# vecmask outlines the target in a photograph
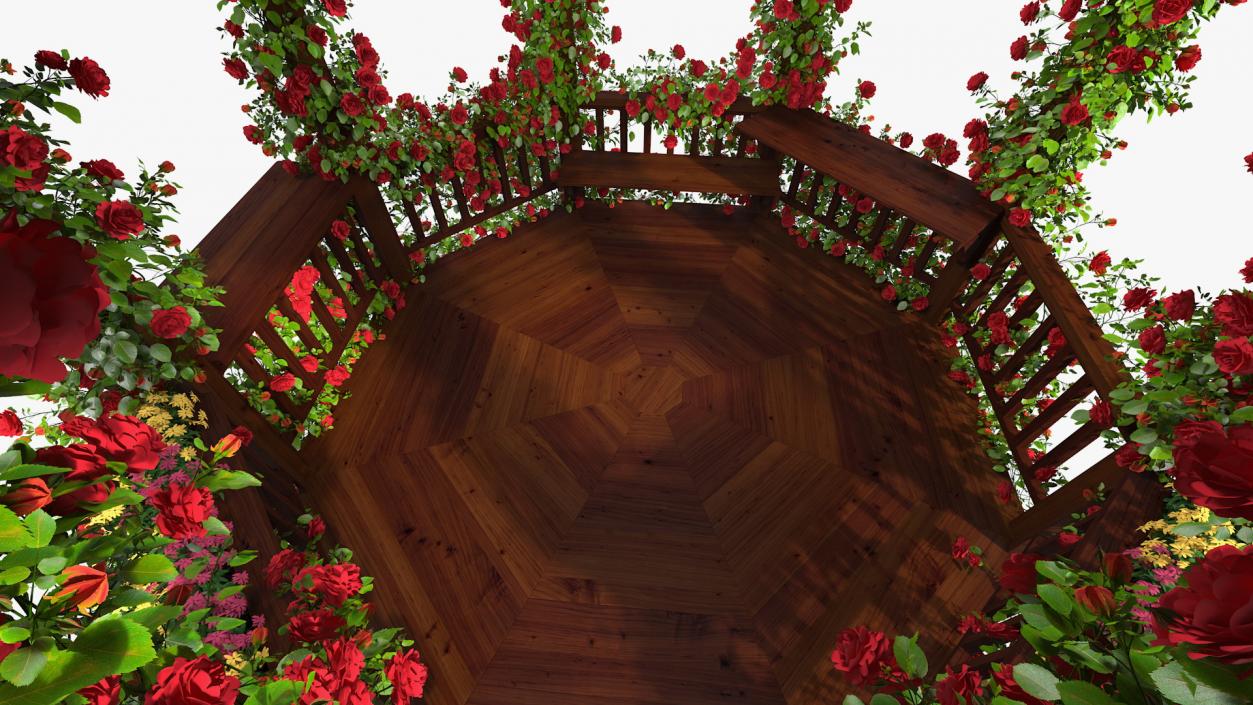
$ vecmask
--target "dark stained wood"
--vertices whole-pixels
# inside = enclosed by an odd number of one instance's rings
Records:
[[[994,589],[986,575],[960,569],[948,554],[958,534],[988,549],[989,564],[999,564],[1009,509],[994,502],[996,475],[976,444],[974,402],[943,376],[948,364],[936,330],[881,301],[874,286],[841,261],[796,247],[776,221],[708,206],[678,205],[668,210],[631,203],[564,214],[434,263],[394,322],[394,330],[356,369],[335,430],[309,449],[322,469],[308,481],[316,503],[376,580],[379,619],[408,627],[432,667],[428,703],[638,704],[837,702],[849,686],[830,669],[828,655],[840,628],[862,623],[899,632],[922,631],[924,646],[939,654],[956,646],[953,626],[961,614],[982,606]]]
[[[672,154],[648,154],[613,152],[574,151],[564,157],[557,184],[564,187],[608,187],[754,195],[773,195],[779,192],[779,164],[766,159]]]
[[[982,197],[971,182],[936,165],[925,162],[896,147],[809,110],[800,111],[775,106],[761,113],[748,116],[736,129],[781,153],[792,157],[903,214],[942,233],[964,247],[973,244],[986,227],[1000,216],[1000,209]]]

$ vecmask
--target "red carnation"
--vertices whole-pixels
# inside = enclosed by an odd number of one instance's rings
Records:
[[[17,213],[14,209],[0,221],[0,301],[4,301],[4,319],[0,329],[0,375],[56,382],[64,378],[66,371],[59,358],[78,358],[86,344],[96,337],[100,330],[99,313],[111,302],[107,290],[98,277],[97,268],[88,261],[95,253],[69,238],[47,236],[61,227],[56,221],[35,219],[22,226],[17,226]]]
[[[1223,334],[1230,337],[1241,337],[1253,335],[1253,297],[1242,293],[1230,293],[1217,297],[1212,310],[1215,321],[1222,326]]]
[[[1183,19],[1192,8],[1194,0],[1157,0],[1152,15],[1153,24],[1157,26],[1168,25]]]
[[[1173,452],[1175,485],[1179,492],[1201,506],[1207,507],[1222,517],[1253,519],[1253,475],[1248,471],[1253,465],[1253,425],[1246,424],[1225,429],[1215,421],[1186,421],[1176,426]]]
[[[989,75],[985,72],[978,72],[970,77],[966,85],[967,90],[973,92],[984,86],[989,77]]]
[[[150,327],[153,333],[158,337],[166,339],[180,338],[187,331],[191,323],[191,318],[184,306],[176,306],[169,309],[154,309]]]
[[[137,207],[128,201],[107,201],[99,204],[95,212],[97,224],[107,234],[116,239],[126,240],[142,232],[145,227],[142,214]]]
[[[1185,72],[1192,70],[1202,58],[1202,52],[1200,47],[1196,45],[1192,45],[1185,48],[1175,59],[1175,65],[1178,70]]]
[[[1167,317],[1173,320],[1180,321],[1190,320],[1194,313],[1196,305],[1195,292],[1190,289],[1167,296],[1162,300]]]
[[[193,659],[177,656],[172,664],[158,672],[155,684],[145,698],[145,705],[233,705],[237,702],[240,683],[238,679],[227,674],[224,665],[205,656],[200,656]]]
[[[1193,658],[1209,658],[1235,665],[1253,664],[1253,591],[1246,587],[1253,584],[1253,545],[1241,549],[1225,545],[1213,549],[1200,561],[1186,571],[1180,585],[1159,598],[1154,628],[1160,644],[1183,645]]]
[[[289,620],[290,635],[294,641],[309,643],[315,643],[323,641],[335,636],[338,630],[346,623],[328,608],[295,614]]]
[[[1089,264],[1089,269],[1095,274],[1099,276],[1105,274],[1112,261],[1111,257],[1107,251],[1102,251],[1093,256]]]
[[[861,686],[873,683],[895,668],[896,664],[891,652],[890,643],[886,635],[882,632],[872,630],[865,626],[852,627],[839,633],[835,650],[831,654],[830,659],[835,669],[846,674],[850,682],[855,686]]]
[[[163,535],[178,540],[204,536],[207,532],[202,523],[212,516],[214,505],[212,493],[207,489],[183,484],[171,483],[152,494],[148,501],[159,511],[156,521],[158,529]]]
[[[1248,375],[1253,374],[1253,345],[1248,338],[1243,337],[1220,341],[1215,345],[1213,353],[1214,359],[1220,370],[1226,375]]]
[[[68,68],[77,88],[92,97],[107,96],[110,85],[110,79],[95,61],[87,57],[71,59]]]
[[[877,86],[871,81],[867,80],[861,82],[858,86],[858,93],[864,98],[868,99],[874,97],[877,91]]]

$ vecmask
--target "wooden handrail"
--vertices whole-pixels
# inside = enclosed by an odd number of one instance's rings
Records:
[[[624,110],[629,97],[625,92],[613,91],[599,91],[593,100],[583,105],[580,109],[591,109]],[[760,105],[754,105],[750,99],[741,97],[736,99],[726,110],[725,115],[745,115],[757,113],[766,110],[768,106]]]

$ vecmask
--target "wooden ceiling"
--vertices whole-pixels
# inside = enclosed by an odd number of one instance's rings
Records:
[[[957,619],[982,605],[993,589],[985,574],[958,569],[948,552],[956,535],[989,547],[988,561],[999,563],[1005,511],[993,501],[995,477],[975,442],[973,401],[944,377],[947,361],[934,332],[883,302],[861,273],[819,253],[798,249],[779,227],[742,210],[729,217],[713,206],[594,206],[452,256],[432,267],[427,284],[412,289],[387,341],[361,363],[334,431],[316,450],[328,469],[308,483],[316,503],[377,582],[380,619],[409,628],[432,669],[427,699],[432,705],[834,703],[849,689],[831,669],[827,658],[839,629],[858,624],[922,635],[933,654],[953,645]]]

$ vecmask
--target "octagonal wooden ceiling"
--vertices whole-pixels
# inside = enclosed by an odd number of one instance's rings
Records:
[[[934,332],[882,302],[862,275],[831,258],[797,249],[779,229],[742,210],[730,217],[713,207],[681,206],[668,210],[629,204],[559,216],[501,242],[484,243],[436,265],[395,322],[390,338],[360,366],[334,432],[317,449],[329,468],[309,483],[317,504],[381,585],[378,605],[387,623],[407,625],[432,668],[428,702],[486,705],[753,703],[832,703],[847,691],[826,660],[838,630],[856,623],[923,634],[925,646],[942,649],[960,615],[981,606],[992,590],[985,576],[957,569],[947,552],[957,534],[990,546],[1003,526],[1002,510],[992,501],[994,477],[974,440],[972,402],[942,376],[946,363]]]

